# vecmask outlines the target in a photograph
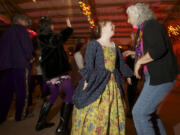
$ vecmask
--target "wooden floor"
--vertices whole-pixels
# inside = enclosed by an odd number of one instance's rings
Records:
[[[48,118],[50,120],[54,122],[55,126],[51,128],[43,130],[44,131],[36,132],[34,129],[42,102],[41,100],[36,100],[36,102],[34,106],[33,116],[27,119],[20,122],[15,122],[12,115],[9,115],[9,117],[7,121],[1,125],[0,126],[0,135],[55,135],[55,130],[58,124],[59,120],[59,112],[58,112],[62,102],[60,98],[56,101],[56,102]],[[175,86],[171,92],[160,105],[158,111],[167,131],[168,135],[180,135],[180,75],[178,78]],[[132,119],[128,118],[127,119],[127,135],[136,135],[136,134]],[[13,109],[10,111],[13,112]]]

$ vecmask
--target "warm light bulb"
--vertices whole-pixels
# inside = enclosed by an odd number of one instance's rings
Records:
[[[91,17],[91,13],[92,14],[90,10],[90,6],[81,0],[79,2],[79,4],[80,6],[83,14],[87,16],[89,24],[90,24],[90,28],[93,28],[95,25],[94,21]]]

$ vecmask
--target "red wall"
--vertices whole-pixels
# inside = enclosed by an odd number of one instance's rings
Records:
[[[180,70],[180,39],[176,41],[173,45],[173,47],[175,54],[176,55],[179,67]]]

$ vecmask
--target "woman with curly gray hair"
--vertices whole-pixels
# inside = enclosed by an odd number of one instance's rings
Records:
[[[132,112],[135,125],[138,135],[154,135],[159,133],[161,135],[166,135],[166,133],[162,123],[160,119],[156,113],[157,108],[160,103],[169,92],[173,86],[178,72],[177,63],[168,34],[166,30],[163,25],[157,22],[156,18],[153,12],[148,5],[141,3],[137,3],[137,4],[129,6],[127,9],[128,18],[128,22],[134,27],[138,27],[135,46],[135,51],[127,51],[122,54],[126,57],[130,55],[135,58],[135,63],[134,74],[137,78],[141,78],[140,73],[141,69],[144,73],[145,77],[145,82],[141,93],[136,103],[135,104]],[[154,119],[155,123],[151,121]]]

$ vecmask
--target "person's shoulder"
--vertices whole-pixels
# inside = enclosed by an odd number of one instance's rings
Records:
[[[8,26],[10,27],[6,29],[3,33],[3,35],[11,34],[11,35],[15,33],[17,34],[18,33],[22,33],[23,31],[23,34],[25,30],[27,30],[21,27],[19,27],[19,25],[14,24],[10,26]]]
[[[92,40],[87,43],[86,51],[89,51],[87,52],[91,51],[95,51],[96,50],[98,46],[98,42],[96,40]]]
[[[97,41],[93,39],[94,40],[91,40],[87,43],[90,44],[96,44],[97,42]]]
[[[45,41],[50,40],[57,38],[59,36],[57,34],[53,33],[49,33],[45,34],[43,33],[39,33],[38,35],[38,39],[41,40],[47,40]]]
[[[6,30],[7,31],[11,31],[15,29],[19,28],[19,26],[15,24],[13,24],[9,26]]]
[[[151,32],[153,33],[154,32],[160,31],[165,28],[164,27],[164,26],[156,20],[154,19],[150,20],[149,20],[145,22],[144,26],[144,30],[145,34],[147,31],[148,33]]]
[[[12,27],[13,28],[26,30],[27,28],[25,26],[18,24],[13,24]]]
[[[92,40],[87,43],[87,48],[89,46],[93,47],[97,47],[98,43],[96,40]]]
[[[144,25],[144,27],[151,27],[149,28],[157,27],[161,27],[163,25],[160,23],[155,19],[151,19],[151,20],[146,21]]]

